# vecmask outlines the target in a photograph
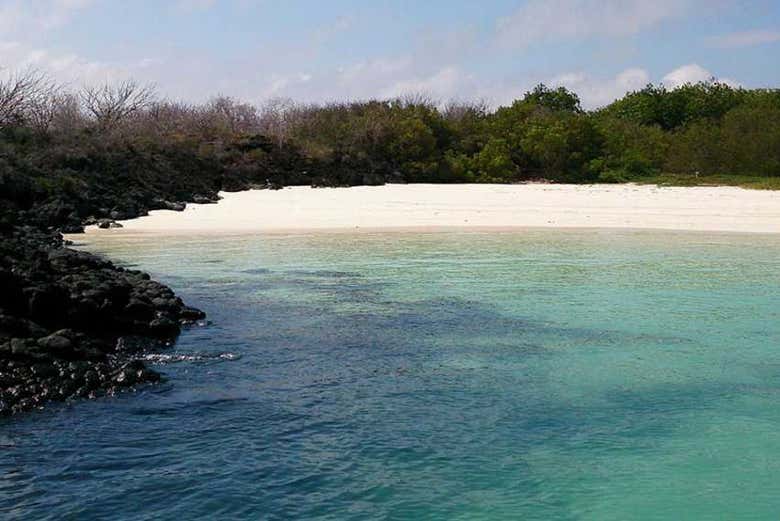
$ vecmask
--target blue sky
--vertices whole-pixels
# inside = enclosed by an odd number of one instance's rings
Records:
[[[31,66],[46,70],[63,82],[77,85],[131,78],[156,84],[161,95],[198,102],[219,93],[258,103],[274,98],[316,101],[395,96],[407,93],[425,93],[440,99],[482,99],[494,105],[508,102],[539,82],[566,86],[578,92],[588,108],[601,105],[649,82],[677,85],[710,77],[749,87],[779,87],[780,77],[780,0],[577,0],[374,0],[0,0],[0,65],[7,71]]]

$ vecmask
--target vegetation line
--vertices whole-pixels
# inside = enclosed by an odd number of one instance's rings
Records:
[[[7,200],[0,213],[0,225],[8,226],[21,216],[29,223],[75,231],[86,220],[130,218],[156,208],[182,209],[181,201],[212,201],[219,190],[239,190],[254,186],[276,187],[286,185],[344,186],[390,182],[463,183],[509,183],[536,180],[575,183],[632,182],[672,185],[732,185],[765,189],[780,189],[780,90],[746,90],[711,81],[670,90],[652,84],[596,111],[584,111],[576,94],[564,88],[553,89],[540,85],[512,104],[492,110],[479,103],[438,103],[419,95],[398,99],[306,105],[276,99],[260,108],[222,96],[200,105],[159,99],[153,88],[130,81],[70,92],[36,71],[28,71],[0,80],[0,198]]]

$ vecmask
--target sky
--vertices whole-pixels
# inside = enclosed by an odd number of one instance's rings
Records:
[[[570,88],[579,94],[586,109],[601,106],[652,81],[673,87],[710,78],[745,87],[780,87],[780,0],[207,0],[0,0],[0,65],[3,75],[33,66],[74,88],[129,79],[154,84],[162,97],[198,102],[220,94],[259,104],[274,98],[288,98],[305,103],[424,94],[439,100],[481,100],[492,106],[508,103],[539,83]]]

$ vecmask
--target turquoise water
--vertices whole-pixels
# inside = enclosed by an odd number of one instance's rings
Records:
[[[173,287],[188,302],[208,311],[211,323],[185,332],[176,347],[152,363],[168,377],[165,383],[112,398],[57,406],[0,423],[0,517],[12,519],[447,519],[680,520],[684,519],[780,519],[780,236],[612,231],[528,231],[513,233],[358,234],[137,238],[116,234],[89,238],[88,249],[149,271]]]

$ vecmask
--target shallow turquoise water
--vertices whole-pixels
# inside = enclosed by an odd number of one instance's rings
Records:
[[[610,231],[530,231],[512,233],[357,234],[142,238],[113,235],[89,238],[89,249],[147,270],[174,287],[187,301],[208,311],[211,324],[186,331],[175,348],[157,361],[168,382],[117,397],[62,406],[0,422],[0,518],[223,519],[644,519],[780,519],[780,236]]]

